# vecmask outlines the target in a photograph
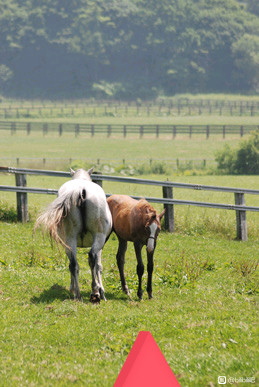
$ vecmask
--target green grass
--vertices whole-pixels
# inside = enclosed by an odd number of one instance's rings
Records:
[[[256,304],[258,278],[256,267],[259,257],[258,231],[259,227],[258,213],[247,213],[248,242],[235,241],[235,212],[175,205],[176,234],[162,232],[159,237],[155,258],[153,286],[154,299],[150,302],[145,294],[143,303],[136,298],[137,287],[136,262],[132,245],[128,249],[126,259],[126,278],[134,300],[130,302],[121,290],[116,260],[117,242],[113,235],[103,250],[103,281],[108,301],[95,306],[89,303],[91,280],[86,251],[79,248],[78,258],[80,266],[80,285],[84,303],[74,302],[68,290],[70,279],[67,260],[64,254],[38,233],[32,235],[33,223],[39,210],[53,200],[53,195],[28,195],[31,223],[19,224],[15,222],[15,194],[0,192],[0,318],[1,330],[0,353],[0,386],[42,385],[47,386],[68,386],[73,384],[80,386],[112,386],[140,330],[150,331],[182,386],[216,386],[219,374],[236,378],[257,376],[258,353],[256,345],[258,333],[256,329],[258,318]],[[44,137],[39,133],[11,135],[0,131],[1,157],[73,158],[75,164],[90,164],[99,159],[130,159],[139,164],[143,158],[147,164],[150,159],[201,158],[214,158],[214,153],[226,144],[237,145],[239,138],[212,136],[209,140],[199,137],[170,139],[92,138],[82,135],[77,138],[67,133],[60,138],[52,133]],[[198,184],[259,189],[259,176],[192,176],[193,172],[187,171],[179,173],[169,168],[164,175],[145,175],[141,177]],[[231,124],[257,124],[257,117],[187,117],[156,117],[155,123],[213,124],[218,123]],[[234,194],[174,189],[174,198],[234,204]],[[119,184],[104,182],[105,192],[161,197],[161,187]],[[154,117],[92,117],[87,122],[111,123],[154,123]],[[35,187],[58,188],[66,179],[34,176],[28,176],[27,186]],[[14,176],[0,174],[0,184],[14,185]],[[259,196],[245,195],[247,205],[259,206]],[[59,163],[55,161],[45,166],[54,169],[68,168],[68,162]],[[35,161],[26,160],[25,167],[35,167]],[[64,120],[74,122],[75,118],[71,117]],[[86,122],[86,117],[75,120]],[[54,118],[62,123],[64,118]],[[0,164],[10,164],[7,159]],[[43,117],[46,122],[54,119]],[[160,211],[162,206],[154,205]]]
[[[208,141],[204,137],[194,136],[191,140],[187,136],[179,137],[174,140],[169,136],[157,140],[154,136],[147,138],[140,139],[136,138],[109,138],[97,136],[92,138],[85,135],[81,135],[77,138],[71,133],[66,133],[61,137],[53,133],[43,137],[40,132],[32,133],[29,137],[24,133],[18,133],[12,136],[8,133],[0,131],[0,136],[1,164],[15,166],[17,157],[21,167],[52,169],[68,169],[71,158],[75,166],[81,159],[89,164],[93,163],[99,171],[105,165],[114,167],[122,165],[124,160],[127,165],[139,166],[141,164],[149,164],[151,159],[160,163],[166,163],[172,173],[172,164],[176,169],[176,159],[180,159],[180,165],[186,166],[189,160],[196,160],[195,163],[201,168],[203,164],[203,160],[207,160],[207,168],[211,166],[215,158],[215,153],[223,148],[226,143],[232,146],[237,146],[240,140],[240,137],[227,137],[224,141],[220,136],[212,135]],[[43,158],[47,161],[43,164]]]
[[[207,94],[195,94],[186,93],[182,94],[178,94],[173,97],[168,97],[168,99],[173,99],[173,98],[177,99],[186,98],[192,100],[210,100],[229,101],[252,101],[256,102],[259,101],[259,96],[257,95],[252,95],[232,94],[213,93]],[[167,98],[166,96],[165,99]]]
[[[39,117],[36,113],[34,117],[20,117],[19,119],[14,117],[8,119],[5,121],[18,122],[42,122],[70,123],[103,124],[112,125],[116,124],[125,125],[143,125],[147,124],[154,125],[223,125],[258,125],[258,117],[254,116],[226,116],[203,114],[205,115],[186,116],[188,115],[180,116],[176,115],[166,116],[149,117],[144,115],[137,116],[133,114],[128,116],[107,116],[103,115],[99,116],[72,116],[68,117],[43,115]]]
[[[138,302],[136,295],[137,282],[136,263],[132,246],[128,250],[126,260],[126,278],[134,300],[130,302],[120,289],[119,276],[115,261],[117,242],[112,236],[103,251],[103,279],[108,301],[92,306],[89,301],[91,280],[85,249],[79,249],[80,285],[84,303],[73,302],[69,290],[69,273],[65,256],[57,248],[51,249],[50,243],[38,234],[32,240],[32,224],[1,223],[1,233],[0,264],[1,270],[0,303],[1,336],[0,385],[26,385],[65,386],[71,384],[93,386],[112,386],[140,330],[150,331],[182,386],[201,386],[216,385],[218,376],[223,375],[235,377],[256,376],[257,369],[256,334],[256,280],[255,265],[258,258],[258,241],[243,243],[216,237],[208,233],[202,237],[196,233],[191,236],[184,233],[170,234],[161,232],[156,250],[153,285],[154,299],[150,302],[145,294],[143,302]],[[144,287],[147,282],[144,275]]]

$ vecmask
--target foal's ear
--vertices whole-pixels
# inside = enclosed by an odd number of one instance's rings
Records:
[[[164,209],[159,216],[160,220],[161,221],[165,213],[165,209]]]
[[[71,167],[70,169],[70,174],[72,177],[75,173],[75,172]]]
[[[89,176],[93,173],[94,167],[93,167],[91,168],[86,172],[89,174]]]

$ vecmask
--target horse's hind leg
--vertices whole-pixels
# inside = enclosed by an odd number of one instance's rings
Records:
[[[119,243],[119,245],[117,253],[116,258],[121,280],[122,289],[129,297],[130,295],[127,284],[126,283],[124,272],[125,259],[125,255],[127,248],[127,241],[118,237]]]
[[[140,300],[142,300],[143,295],[142,288],[142,278],[144,271],[144,265],[142,260],[141,251],[143,246],[141,243],[135,242],[134,241],[134,246],[137,260],[138,264],[137,265],[137,271],[139,282],[138,290],[137,294]]]
[[[94,238],[93,244],[91,249],[89,253],[89,264],[91,269],[92,277],[92,291],[90,299],[92,303],[99,303],[101,298],[105,299],[104,294],[104,290],[101,279],[102,266],[101,263],[101,251],[105,242],[105,235],[103,234],[96,234]]]
[[[80,300],[81,300],[81,297],[79,287],[79,267],[76,256],[76,243],[73,243],[73,245],[70,245],[71,249],[66,248],[66,253],[68,257],[70,262],[69,267],[71,275],[71,280],[70,291],[75,293],[73,294],[75,294],[74,298]]]

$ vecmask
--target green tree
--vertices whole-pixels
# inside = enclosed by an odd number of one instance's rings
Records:
[[[233,43],[232,48],[232,52],[234,59],[235,68],[234,77],[238,84],[238,89],[245,89],[256,90],[259,85],[259,36],[245,34],[237,41]]]
[[[241,141],[239,147],[235,149],[230,147],[229,145],[225,145],[224,149],[216,153],[216,160],[218,164],[218,169],[225,173],[230,174],[259,175],[259,130],[252,133],[248,140]]]

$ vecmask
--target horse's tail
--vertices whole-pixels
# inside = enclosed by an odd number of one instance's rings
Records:
[[[44,233],[49,233],[50,237],[58,244],[60,244],[68,248],[66,241],[64,229],[64,221],[69,214],[71,206],[75,206],[79,208],[81,213],[81,208],[85,206],[86,192],[85,188],[78,188],[78,189],[65,193],[59,196],[40,214],[35,223],[34,232],[35,232],[37,228],[41,227]]]

